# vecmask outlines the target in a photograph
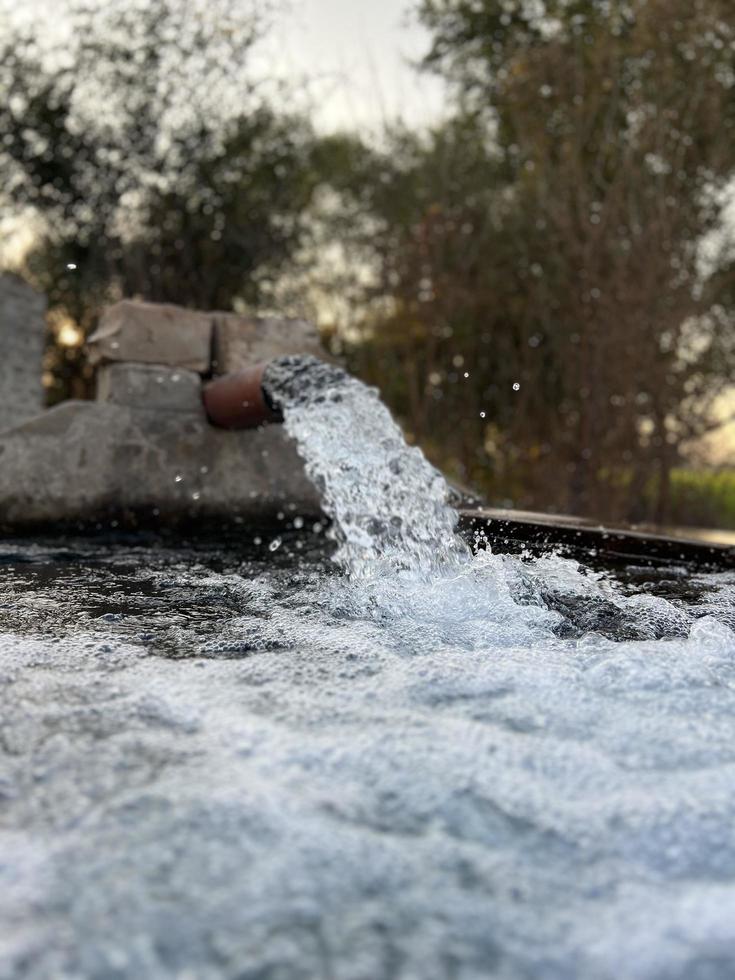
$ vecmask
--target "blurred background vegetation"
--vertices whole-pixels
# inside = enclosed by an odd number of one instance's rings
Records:
[[[23,248],[5,248],[3,260],[49,297],[49,336],[45,378],[50,402],[91,395],[93,380],[82,347],[104,304],[126,295],[207,309],[272,310],[316,317],[328,344],[360,375],[378,386],[407,431],[448,474],[499,505],[592,516],[601,520],[735,527],[735,446],[724,434],[735,413],[735,223],[729,216],[735,177],[735,11],[730,0],[408,0],[405,12],[425,27],[429,41],[420,70],[446,81],[446,112],[432,127],[387,120],[382,132],[323,132],[303,102],[253,71],[253,53],[280,11],[261,2],[178,0],[64,0],[64,31],[13,20],[9,4],[0,16],[0,217],[11,238],[23,229]]]

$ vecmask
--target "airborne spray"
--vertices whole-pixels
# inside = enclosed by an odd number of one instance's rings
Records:
[[[449,503],[450,490],[443,476],[428,462],[419,448],[407,446],[401,431],[376,392],[341,369],[305,355],[279,358],[267,365],[262,385],[270,401],[283,413],[285,429],[296,442],[305,461],[306,471],[321,493],[324,508],[333,521],[331,533],[339,546],[334,559],[354,578],[368,578],[387,570],[427,575],[467,562],[471,553],[456,533],[457,515]]]

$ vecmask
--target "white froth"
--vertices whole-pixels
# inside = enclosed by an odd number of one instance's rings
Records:
[[[285,429],[295,440],[304,459],[307,473],[321,493],[324,508],[334,522],[332,532],[339,545],[335,559],[350,575],[364,579],[379,577],[386,573],[407,568],[416,574],[430,572],[468,558],[470,552],[454,532],[458,517],[448,503],[448,488],[443,476],[430,465],[418,447],[409,447],[377,392],[341,370],[311,357],[286,357],[270,363],[263,380],[270,397],[283,412]]]
[[[528,561],[484,552],[474,557],[456,535],[445,481],[402,436],[375,394],[337,370],[288,359],[270,382],[332,518],[339,568],[275,568],[253,578],[188,564],[152,569],[138,559],[136,572],[78,573],[75,585],[10,582],[6,605],[17,632],[0,633],[0,979],[175,980],[314,980],[472,980],[491,976],[500,980],[731,980],[735,969],[735,594],[732,575],[700,580],[700,600],[676,605],[653,593],[629,596],[611,580],[557,556]],[[132,611],[110,612],[109,575],[116,589],[142,589]]]
[[[696,620],[660,599],[656,612],[687,635],[620,642],[589,634],[563,639],[554,631],[561,618],[526,590],[565,588],[645,617],[639,603],[561,558],[529,562],[484,553],[460,571],[427,580],[386,579],[368,589],[333,575],[305,576],[289,590],[273,578],[179,572],[169,577],[190,595],[224,590],[241,609],[203,634],[183,633],[190,659],[152,657],[108,628],[55,640],[3,635],[0,646],[3,819],[0,834],[2,906],[13,911],[0,932],[0,977],[304,977],[458,977],[730,978],[735,955],[735,633],[710,614]],[[245,637],[253,654],[247,659],[229,659]],[[524,580],[524,605],[512,597]]]

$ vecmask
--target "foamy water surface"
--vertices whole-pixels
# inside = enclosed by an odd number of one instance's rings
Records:
[[[472,550],[458,537],[444,479],[404,438],[374,393],[335,368],[288,358],[271,368],[266,381],[333,520],[326,545],[322,524],[285,510],[278,531],[257,533],[250,553],[234,538],[228,546],[168,549],[163,543],[7,544],[0,558],[0,977],[9,979],[176,980],[337,980],[523,978],[538,980],[732,980],[735,966],[735,575],[626,569],[616,578],[555,555],[525,558]]]
[[[4,978],[390,978],[731,978],[735,956],[735,577],[671,570],[662,578],[620,584],[559,557],[525,560],[486,553],[430,581],[404,572],[359,584],[337,572],[308,534],[244,558],[221,552],[80,543],[73,549],[14,544],[5,546],[0,591],[0,974]]]

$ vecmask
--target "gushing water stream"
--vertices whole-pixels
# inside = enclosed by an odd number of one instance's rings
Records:
[[[335,559],[352,577],[366,579],[401,570],[424,576],[455,566],[469,558],[469,549],[455,532],[458,517],[448,502],[449,489],[443,476],[430,465],[419,448],[407,446],[402,433],[376,392],[341,369],[311,357],[286,357],[273,360],[266,371],[263,384],[270,398],[283,412],[285,428],[297,443],[305,461],[307,473],[320,491],[325,509],[334,522],[333,534],[339,545]]]

